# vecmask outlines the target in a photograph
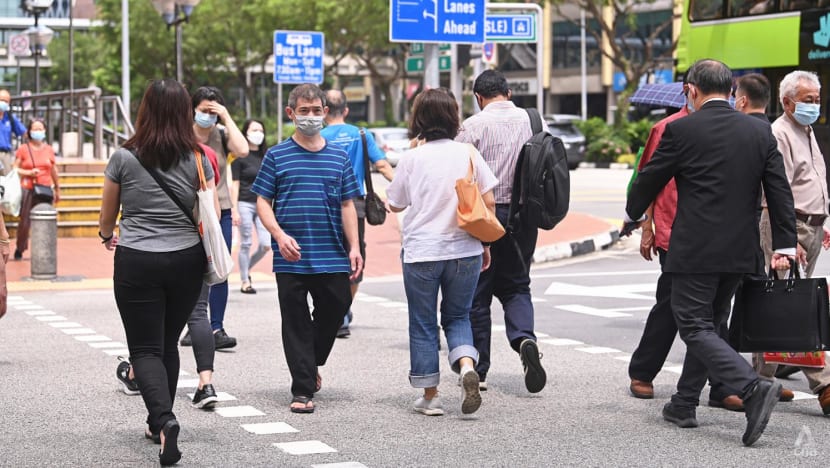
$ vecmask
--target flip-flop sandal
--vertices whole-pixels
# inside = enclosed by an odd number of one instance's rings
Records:
[[[290,411],[293,413],[309,414],[314,412],[315,408],[312,401],[310,397],[299,395],[301,396],[294,396],[291,402]],[[297,407],[293,405],[298,403],[304,405],[303,407]],[[312,406],[309,409],[308,404],[312,402]]]
[[[246,294],[256,294],[257,292],[250,284],[241,288],[241,293]]]

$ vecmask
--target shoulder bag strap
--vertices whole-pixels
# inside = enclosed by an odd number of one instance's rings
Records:
[[[196,226],[198,226],[192,215],[178,198],[172,191],[165,181],[164,181],[154,169],[146,167],[142,162],[136,153],[128,149],[131,154],[136,157],[141,165],[157,183],[159,186],[167,195],[182,211],[189,220]]]
[[[475,183],[477,179],[476,180],[474,169],[474,160],[473,162],[474,154],[474,146],[471,144],[469,144],[469,152],[468,150],[469,157],[469,165],[467,175],[467,180],[472,183]]]
[[[26,145],[33,167],[33,172],[35,168],[36,170],[36,165],[35,161],[33,157],[33,153],[30,146],[28,142],[27,141]],[[32,179],[32,183],[35,184],[37,183],[37,177],[33,175],[32,176],[28,176]]]
[[[365,130],[361,127],[360,132],[362,144],[362,149],[364,165],[364,177],[367,189],[367,193],[374,193],[372,181],[370,166],[371,162],[368,156],[367,137],[366,138]]]

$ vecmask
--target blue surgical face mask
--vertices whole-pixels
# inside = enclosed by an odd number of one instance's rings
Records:
[[[195,111],[194,121],[199,127],[204,128],[209,128],[215,125],[217,121],[217,116],[214,114],[204,113],[197,111]]]
[[[820,114],[820,105],[807,103],[797,102],[793,114],[794,119],[800,124],[805,126],[812,125],[818,118]]]
[[[8,103],[4,101],[0,101],[0,112],[8,112],[10,108]]]
[[[46,135],[46,131],[30,131],[30,135],[33,140],[40,142],[44,140],[45,140]]]

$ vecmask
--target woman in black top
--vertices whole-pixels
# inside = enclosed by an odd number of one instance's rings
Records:
[[[249,119],[243,125],[241,130],[247,139],[249,147],[248,157],[234,160],[231,165],[232,179],[231,195],[234,206],[232,211],[233,223],[239,226],[241,241],[238,259],[240,275],[242,283],[241,292],[248,294],[255,294],[256,290],[251,286],[250,269],[264,257],[271,248],[271,237],[259,218],[256,211],[257,197],[250,189],[260,169],[266,149],[264,127],[261,121]],[[255,225],[256,227],[258,244],[256,249],[251,253],[252,239],[252,232]]]

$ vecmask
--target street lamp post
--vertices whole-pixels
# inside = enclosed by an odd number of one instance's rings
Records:
[[[39,58],[46,47],[51,41],[54,33],[50,28],[39,25],[39,16],[51,8],[54,0],[21,0],[21,8],[33,15],[35,20],[34,26],[27,29],[24,33],[28,35],[34,57],[35,65],[35,94],[38,94],[40,90],[40,81]]]
[[[168,27],[175,26],[175,45],[176,77],[177,81],[182,82],[183,78],[182,39],[182,23],[187,22],[189,19],[195,6],[199,4],[201,0],[150,0],[154,7],[161,15]]]

